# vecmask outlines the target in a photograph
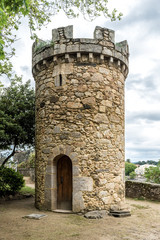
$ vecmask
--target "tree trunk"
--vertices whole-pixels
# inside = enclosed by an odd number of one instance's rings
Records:
[[[10,155],[7,156],[7,157],[3,162],[1,166],[4,167],[4,166],[11,157],[16,153],[15,148],[16,150],[16,146],[15,144],[13,150]]]

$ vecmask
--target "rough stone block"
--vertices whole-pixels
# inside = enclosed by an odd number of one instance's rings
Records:
[[[90,44],[82,44],[84,45],[80,45],[80,51],[82,52],[86,52],[91,53],[89,52],[97,53],[101,53],[102,51],[102,46],[98,45]]]
[[[79,192],[74,193],[73,198],[73,211],[75,212],[79,212],[83,210],[85,208],[84,204],[83,195],[82,197],[82,192],[78,191]]]
[[[63,64],[55,66],[53,72],[52,76],[54,77],[59,76],[59,74],[65,75],[70,74],[73,72],[73,64],[71,63],[63,63]]]
[[[52,32],[52,38],[53,42],[55,42],[59,40],[60,40],[59,33],[58,34],[58,29],[53,29]]]
[[[81,103],[77,102],[78,103],[74,102],[68,102],[67,104],[67,108],[71,108],[74,109],[78,108],[82,108],[83,106]]]
[[[87,212],[84,216],[85,218],[92,219],[99,219],[105,217],[107,212],[106,211],[106,210],[97,211],[99,210],[95,211],[93,211]]]
[[[96,101],[94,97],[87,97],[89,98],[84,98],[82,101],[83,104],[94,105],[96,104]]]
[[[41,151],[45,154],[49,154],[50,153],[50,149],[48,148],[44,149]]]
[[[60,127],[59,126],[55,126],[53,130],[54,135],[55,134],[59,134],[61,131]]]
[[[80,46],[78,45],[68,45],[66,49],[66,52],[70,53],[77,52],[80,50]]]
[[[93,179],[90,177],[75,177],[73,180],[73,188],[75,192],[80,191],[89,191],[89,192],[93,190]]]
[[[113,56],[113,51],[105,47],[104,47],[102,51],[102,54],[109,56]]]
[[[34,219],[38,220],[42,218],[47,217],[47,215],[43,214],[29,214],[31,215],[27,215],[22,218]]]
[[[108,123],[109,121],[107,116],[106,115],[106,114],[101,113],[97,113],[94,118],[94,121],[98,123]]]
[[[79,171],[80,173],[79,169],[79,166],[77,165],[73,165],[73,176],[79,176]]]
[[[91,76],[91,81],[95,82],[99,82],[98,81],[100,82],[103,81],[103,75],[100,73],[94,73],[92,77]]]
[[[94,31],[94,38],[100,40],[104,39],[103,38],[103,35],[102,28],[98,26],[97,25]]]
[[[65,26],[64,31],[65,37],[68,39],[73,38],[73,25],[70,25],[66,27]]]

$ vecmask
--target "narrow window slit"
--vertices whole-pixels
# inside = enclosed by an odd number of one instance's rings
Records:
[[[62,74],[59,74],[59,85],[62,86]]]

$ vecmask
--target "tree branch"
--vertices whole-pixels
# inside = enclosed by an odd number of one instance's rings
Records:
[[[16,145],[15,143],[13,150],[9,156],[7,156],[7,157],[3,162],[1,166],[4,167],[4,166],[11,157],[16,153],[15,148],[16,150]]]

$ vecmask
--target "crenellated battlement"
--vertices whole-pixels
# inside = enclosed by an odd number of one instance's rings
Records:
[[[55,66],[59,63],[66,62],[75,63],[73,62],[98,63],[106,63],[110,65],[113,64],[120,69],[125,76],[126,77],[128,73],[128,61],[129,53],[127,41],[123,41],[115,44],[115,32],[112,30],[106,28],[102,28],[98,26],[95,28],[94,35],[94,39],[84,38],[73,38],[73,26],[66,26],[68,27],[63,27],[52,30],[52,44],[45,44],[45,42],[39,39],[38,43],[34,43],[32,48],[33,58],[32,64],[33,70],[33,75],[35,75],[37,71],[49,62],[53,61]],[[42,48],[36,50],[38,44],[39,44],[42,43]]]

